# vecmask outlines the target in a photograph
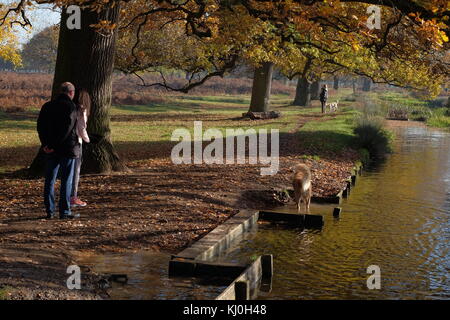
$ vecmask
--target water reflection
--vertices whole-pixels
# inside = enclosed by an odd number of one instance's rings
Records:
[[[140,252],[136,253],[115,254],[95,255],[81,255],[76,259],[79,264],[91,266],[96,273],[103,274],[127,274],[128,278],[128,283],[124,285],[112,282],[112,288],[108,289],[108,293],[112,299],[119,299],[148,300],[152,299],[163,300],[169,300],[173,299],[180,300],[190,300],[213,299],[223,291],[229,283],[221,285],[214,285],[203,282],[201,279],[187,278],[169,278],[168,273],[168,267],[170,258],[169,254],[149,252]]]
[[[326,213],[324,230],[290,230],[261,226],[258,231],[247,236],[240,245],[229,251],[228,260],[241,261],[257,254],[270,253],[274,255],[274,267],[275,271],[271,294],[259,296],[263,299],[396,299],[450,298],[450,258],[449,254],[450,224],[449,196],[450,184],[450,134],[423,128],[401,128],[397,133],[396,152],[376,169],[367,171],[342,206],[343,214],[338,220],[331,217],[331,207],[313,206],[312,213]],[[382,285],[381,290],[368,290],[366,285],[368,265],[380,265]]]

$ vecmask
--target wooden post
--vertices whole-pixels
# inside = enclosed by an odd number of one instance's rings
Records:
[[[323,221],[323,217],[319,215],[312,215],[306,214],[304,217],[304,224],[305,228],[320,228],[322,227],[324,223]]]
[[[250,300],[250,294],[249,285],[249,281],[247,280],[243,281],[239,281],[235,282],[234,289],[235,287],[235,300]]]
[[[261,259],[262,275],[263,279],[264,278],[272,277],[273,273],[273,255],[269,254],[270,255],[263,255]]]
[[[340,207],[335,207],[333,211],[333,216],[335,217],[339,217],[342,210]]]

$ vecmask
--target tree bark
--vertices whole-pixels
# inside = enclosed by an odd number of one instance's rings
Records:
[[[340,89],[339,88],[339,78],[338,76],[334,76],[333,81],[333,88],[336,90]]]
[[[300,76],[297,83],[295,99],[294,100],[293,105],[302,106],[309,106],[311,101],[311,84],[308,80],[307,78],[301,77]]]
[[[370,91],[371,90],[372,80],[369,78],[363,78],[363,85],[362,90],[366,92]]]
[[[112,145],[110,131],[110,118],[109,113],[111,105],[112,89],[112,77],[117,33],[116,29],[106,35],[89,26],[103,20],[107,20],[117,24],[119,15],[119,7],[116,2],[114,7],[105,7],[101,12],[81,11],[81,29],[68,30],[66,23],[68,17],[66,10],[62,10],[57,58],[52,93],[52,98],[57,95],[60,84],[66,81],[72,82],[78,88],[84,88],[89,92],[91,99],[91,110],[87,128],[92,141],[88,144],[83,144],[83,160],[82,173],[106,173],[125,169]],[[30,174],[36,175],[43,171],[40,159],[35,159],[30,167]]]
[[[266,112],[269,110],[270,98],[273,70],[273,63],[269,62],[264,62],[260,68],[255,68],[253,82],[251,100],[249,112]]]
[[[320,98],[320,81],[314,81],[311,85],[310,89],[311,93],[311,100],[319,100]]]

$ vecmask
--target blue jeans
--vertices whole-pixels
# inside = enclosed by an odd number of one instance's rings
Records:
[[[63,157],[51,154],[47,156],[47,165],[44,189],[44,202],[47,214],[52,216],[55,209],[55,200],[54,187],[59,169],[61,172],[61,181],[59,205],[59,210],[60,216],[63,215],[71,214],[70,205],[70,195],[72,188],[73,175],[75,159]]]

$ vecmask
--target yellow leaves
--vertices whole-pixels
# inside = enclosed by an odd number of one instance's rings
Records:
[[[7,19],[4,24],[0,26],[0,58],[6,61],[12,62],[16,66],[21,66],[21,59],[19,51],[19,47],[18,40],[9,23],[11,19]],[[0,16],[4,16],[5,12],[0,8]]]
[[[250,5],[256,10],[269,11],[273,22],[264,21],[252,15],[238,2],[232,2],[232,11],[224,8],[219,1],[206,1],[207,15],[201,17],[199,28],[211,30],[211,37],[201,39],[185,36],[186,22],[174,23],[169,21],[186,18],[182,12],[163,13],[154,15],[149,21],[141,38],[141,43],[135,52],[140,63],[159,66],[163,65],[169,68],[195,69],[202,68],[207,70],[215,63],[224,57],[236,54],[253,64],[258,64],[265,61],[272,61],[285,72],[294,73],[304,67],[306,59],[315,59],[314,71],[323,72],[319,69],[331,68],[326,59],[333,59],[351,70],[361,70],[376,76],[378,72],[389,78],[397,78],[399,82],[420,85],[419,78],[424,84],[429,84],[426,71],[415,76],[414,64],[403,68],[405,74],[400,74],[402,70],[400,64],[389,64],[379,71],[386,61],[393,58],[392,54],[384,60],[379,61],[367,47],[380,42],[387,24],[396,21],[398,12],[387,8],[383,9],[383,30],[368,30],[366,23],[366,5],[337,1],[320,1],[313,5],[307,5],[302,1],[289,0],[278,2],[249,0]],[[390,50],[403,58],[414,55],[431,44],[435,47],[441,46],[450,40],[443,30],[442,19],[424,19],[417,11],[402,19],[388,36],[388,45]],[[131,29],[120,34],[118,59],[124,63],[134,61],[129,52],[130,46],[136,42],[135,25]],[[122,12],[122,18],[125,23],[141,12],[143,6],[156,0],[134,0],[142,6],[127,5],[127,12]],[[442,8],[446,3],[442,0],[432,0],[429,8]],[[196,1],[189,1],[186,7],[191,10],[196,8]],[[296,44],[291,35],[296,36],[300,44]],[[340,51],[331,55],[326,51]],[[104,27],[108,24],[100,23],[100,27]],[[420,64],[421,59],[412,60]],[[159,30],[163,24],[165,30]]]
[[[361,47],[358,43],[355,42],[351,44],[353,49],[356,51],[358,51],[362,48]]]

